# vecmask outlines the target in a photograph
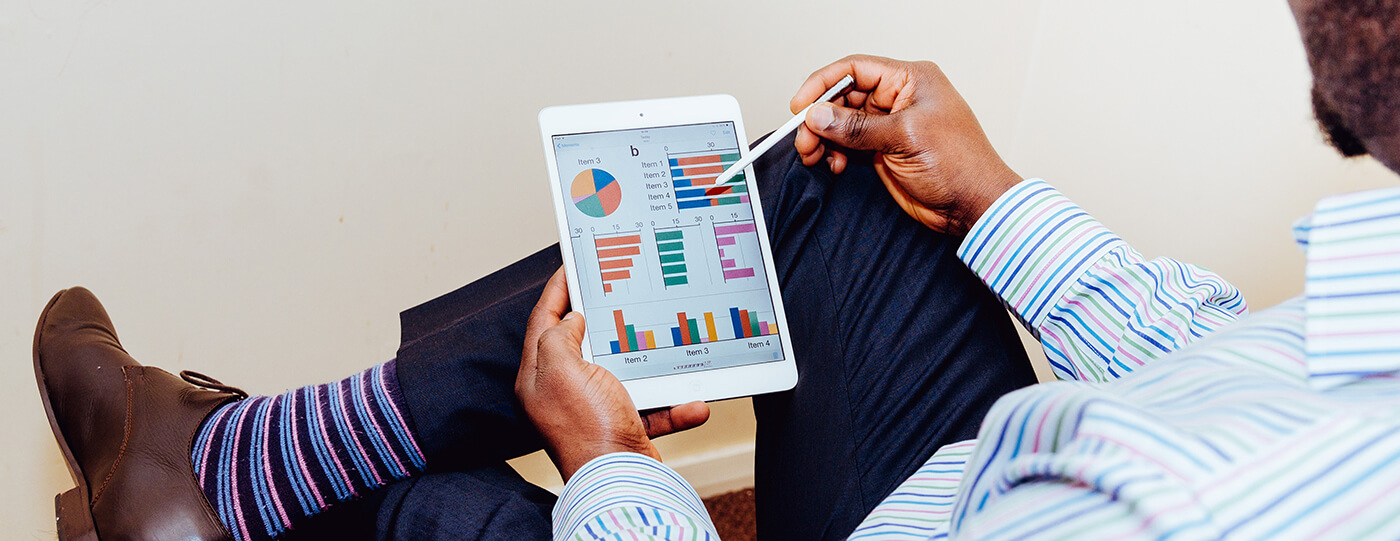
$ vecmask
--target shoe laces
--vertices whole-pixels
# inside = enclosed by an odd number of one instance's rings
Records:
[[[198,372],[187,370],[183,370],[178,374],[182,379],[191,384],[213,390],[220,391],[236,395],[241,399],[245,399],[250,396],[244,391],[238,388],[226,385],[218,380]]]

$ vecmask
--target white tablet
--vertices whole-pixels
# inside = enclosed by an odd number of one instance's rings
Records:
[[[722,95],[545,108],[539,116],[572,306],[586,317],[587,332],[583,344],[583,357],[606,368],[622,381],[639,410],[674,405],[696,400],[715,400],[790,389],[796,384],[796,368],[752,166],[725,184],[715,184],[717,175],[748,152],[739,107],[734,97]]]

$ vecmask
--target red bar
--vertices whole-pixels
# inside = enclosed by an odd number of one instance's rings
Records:
[[[709,173],[717,174],[721,173],[725,170],[722,166],[717,165],[713,166],[690,167],[682,169],[682,176],[688,176],[700,174],[711,174]]]
[[[639,235],[632,235],[628,236],[605,238],[599,238],[594,241],[598,247],[605,247],[640,244],[641,240]]]
[[[752,330],[749,321],[749,312],[746,310],[740,310],[740,317],[742,324],[743,334],[745,338],[752,337]]]
[[[622,259],[603,261],[599,261],[599,267],[604,270],[629,268],[633,265],[633,261],[630,259]]]
[[[721,163],[721,155],[710,155],[708,156],[689,157],[683,158],[677,158],[677,164],[682,166],[689,165],[712,163]]]
[[[720,195],[721,194],[732,193],[733,186],[719,186],[721,187],[710,188],[705,191],[706,196]]]
[[[629,352],[629,342],[625,330],[625,324],[621,310],[615,310],[614,313],[615,322],[620,352]]]
[[[599,258],[604,259],[635,255],[639,255],[639,246],[627,246],[629,247],[603,249],[599,249],[597,252]]]
[[[685,312],[677,313],[678,322],[681,332],[682,339],[684,344],[687,345],[694,343],[694,340],[691,336]]]
[[[619,271],[605,272],[601,273],[602,280],[606,282],[609,281],[625,279],[630,278],[630,271],[624,270]]]

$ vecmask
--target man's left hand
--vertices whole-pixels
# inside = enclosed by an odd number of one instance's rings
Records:
[[[565,481],[591,459],[614,452],[634,452],[661,460],[651,438],[699,426],[709,418],[709,407],[703,402],[693,402],[640,415],[620,381],[603,367],[585,361],[581,354],[581,342],[586,328],[581,314],[569,312],[568,295],[564,274],[561,268],[549,281],[528,322],[522,360],[515,387],[516,393],[530,419],[545,439],[547,450]]]

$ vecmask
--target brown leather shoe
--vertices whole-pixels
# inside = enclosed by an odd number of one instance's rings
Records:
[[[247,397],[245,393],[196,374],[181,372],[182,379],[160,369],[139,365],[121,346],[104,308],[87,289],[73,288],[56,293],[40,317],[34,343],[35,375],[51,426],[77,487],[55,497],[59,540],[162,540],[171,539],[226,540],[232,537],[207,502],[197,482],[190,459],[192,440],[202,421],[217,405]]]

